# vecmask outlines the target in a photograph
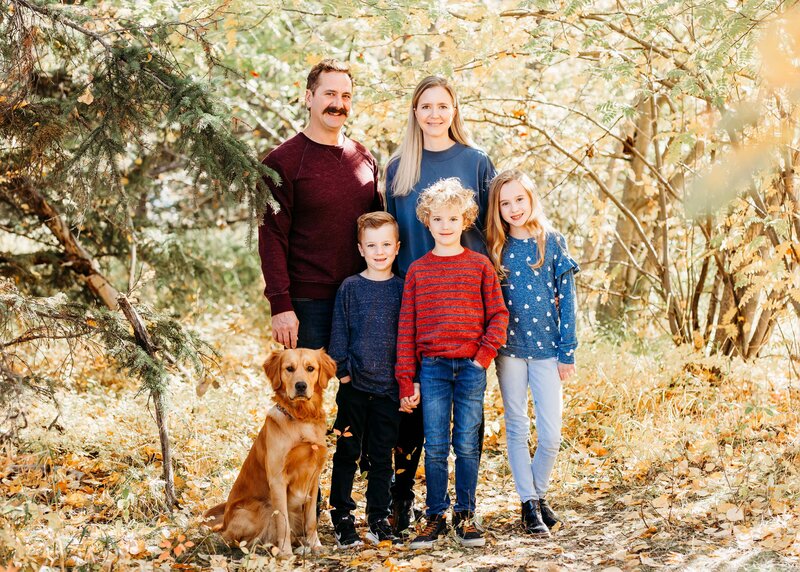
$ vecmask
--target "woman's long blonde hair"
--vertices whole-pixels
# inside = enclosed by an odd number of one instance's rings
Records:
[[[500,192],[503,186],[509,182],[516,181],[520,184],[528,195],[531,205],[531,214],[524,226],[535,238],[538,249],[538,260],[530,265],[532,269],[540,268],[544,262],[546,247],[547,234],[554,231],[554,228],[544,213],[541,201],[532,181],[523,171],[516,169],[509,169],[498,173],[492,180],[490,185],[486,231],[487,242],[490,259],[496,271],[502,279],[508,273],[502,265],[502,251],[506,244],[509,231],[509,224],[502,219],[500,212]]]
[[[440,76],[427,76],[416,87],[413,94],[409,111],[405,136],[387,163],[387,167],[395,161],[399,161],[391,189],[387,188],[386,191],[394,196],[407,196],[412,188],[419,180],[423,146],[423,133],[416,119],[415,110],[421,96],[427,89],[435,87],[443,87],[449,94],[453,102],[453,119],[449,131],[450,138],[458,143],[474,147],[474,144],[467,132],[462,120],[457,95],[447,79]]]

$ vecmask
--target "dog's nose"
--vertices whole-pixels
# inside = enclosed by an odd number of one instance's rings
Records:
[[[296,393],[300,394],[304,394],[306,392],[307,388],[307,383],[302,381],[298,382],[296,382],[295,387]]]

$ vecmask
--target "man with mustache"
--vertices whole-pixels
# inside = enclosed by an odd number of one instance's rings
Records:
[[[333,308],[337,290],[344,279],[363,270],[364,263],[357,249],[356,221],[361,214],[383,209],[377,183],[378,164],[366,148],[344,135],[343,127],[350,112],[353,88],[351,72],[347,64],[328,58],[315,65],[308,74],[304,103],[310,114],[306,128],[271,151],[262,162],[279,174],[280,184],[266,180],[281,209],[274,213],[268,210],[259,229],[259,253],[266,286],[264,292],[271,305],[273,339],[289,348],[327,348],[330,338]]]

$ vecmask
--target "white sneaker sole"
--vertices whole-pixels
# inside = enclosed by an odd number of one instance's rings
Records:
[[[381,540],[379,539],[377,535],[370,531],[365,534],[365,538],[371,545],[376,545],[380,544]],[[402,546],[402,539],[398,538],[399,539],[391,544],[394,546]]]
[[[338,548],[345,548],[345,549],[363,546],[363,541],[359,540],[349,544],[343,544],[338,540],[340,539],[336,538],[336,543]]]
[[[413,550],[422,549],[429,549],[434,547],[436,541],[421,541],[417,542],[411,542],[408,547]]]
[[[457,537],[458,541],[462,546],[467,547],[481,547],[485,546],[485,538],[473,539],[466,540]]]

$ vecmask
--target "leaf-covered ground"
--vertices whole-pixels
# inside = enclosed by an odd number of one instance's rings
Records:
[[[114,372],[103,356],[87,353],[76,356],[64,388],[59,393],[60,413],[52,405],[32,404],[17,445],[0,450],[0,569],[102,568],[305,569],[557,570],[676,569],[707,570],[788,570],[800,567],[800,440],[797,366],[782,358],[764,358],[750,364],[701,357],[688,350],[650,347],[641,350],[585,340],[581,350],[579,375],[565,387],[565,434],[549,500],[567,520],[549,541],[527,538],[518,527],[518,502],[505,457],[501,399],[492,373],[486,401],[487,437],[478,490],[479,514],[488,533],[486,548],[462,550],[451,538],[431,552],[392,547],[368,547],[344,551],[335,549],[329,520],[324,515],[320,527],[325,551],[322,555],[277,561],[267,550],[230,549],[199,523],[199,514],[225,497],[270,404],[270,391],[259,366],[269,348],[264,328],[233,308],[202,328],[221,353],[216,384],[199,397],[195,381],[176,377],[171,388],[171,424],[180,508],[171,515],[163,510],[160,455],[155,425],[144,394],[137,394],[136,384]],[[39,359],[55,371],[64,367],[62,351],[55,346]],[[356,496],[363,506],[364,482],[358,481]],[[330,465],[322,479],[326,497]]]

